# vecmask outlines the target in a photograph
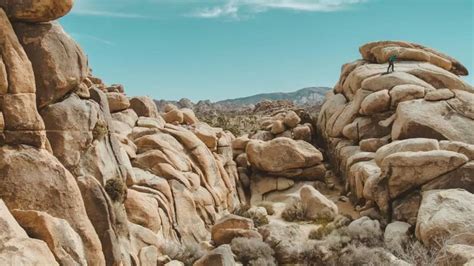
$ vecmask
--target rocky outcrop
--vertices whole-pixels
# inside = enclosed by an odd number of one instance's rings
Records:
[[[363,59],[343,66],[340,79],[322,107],[318,120],[318,133],[322,138],[328,157],[345,181],[349,198],[356,204],[365,205],[360,209],[374,208],[385,221],[399,220],[414,224],[420,204],[420,191],[427,193],[432,189],[462,188],[471,191],[474,174],[471,168],[472,161],[470,150],[474,140],[471,129],[474,125],[473,110],[474,89],[457,75],[468,75],[467,69],[456,60],[432,49],[416,44],[404,42],[383,41],[363,45],[360,49]],[[388,57],[397,54],[396,72],[386,73]]]
[[[5,37],[0,43],[0,106],[1,136],[0,163],[0,196],[13,212],[17,221],[31,236],[44,241],[41,247],[36,243],[10,241],[8,245],[29,245],[20,250],[41,256],[37,261],[23,253],[25,263],[54,265],[48,259],[63,264],[117,265],[154,264],[165,251],[162,243],[194,245],[211,238],[210,228],[222,214],[231,212],[245,200],[231,149],[232,134],[199,121],[190,109],[176,110],[177,116],[159,113],[153,101],[146,97],[127,98],[122,85],[105,85],[102,80],[91,75],[86,57],[80,48],[54,20],[68,12],[73,1],[41,1],[16,3],[0,0],[0,29]],[[2,264],[10,261],[7,253],[2,254]],[[18,239],[28,239],[24,233],[18,233]],[[10,20],[15,21],[12,28]],[[18,255],[10,254],[15,259]]]

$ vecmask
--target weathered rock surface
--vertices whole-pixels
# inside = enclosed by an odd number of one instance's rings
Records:
[[[450,189],[446,190],[438,190],[424,191],[423,198],[418,214],[418,218],[416,228],[416,236],[426,245],[430,247],[438,247],[443,241],[447,241],[451,237],[464,232],[474,232],[474,226],[473,222],[474,216],[474,195],[464,190],[458,189]]]
[[[326,221],[331,221],[335,218],[338,213],[338,209],[336,205],[332,201],[328,199],[313,187],[309,186],[305,186],[301,188],[300,193],[301,200],[305,211],[306,218],[311,220]]]
[[[0,264],[5,265],[60,265],[56,262],[55,258],[44,241],[29,238],[27,234],[20,226],[9,211],[4,202],[0,199]]]
[[[273,172],[283,171],[291,169],[310,167],[320,163],[323,159],[321,152],[320,152],[309,143],[302,141],[296,141],[286,138],[277,138],[269,142],[257,141],[250,141],[246,148],[247,154],[250,164],[264,171]]]
[[[73,4],[73,0],[66,0],[62,1],[54,0],[29,0],[17,2],[18,1],[1,0],[0,5],[6,12],[9,18],[16,21],[33,22],[46,22],[57,19],[67,14],[72,8]]]
[[[87,263],[81,238],[65,220],[53,217],[46,213],[35,211],[29,211],[13,210],[13,214],[16,219],[29,235],[35,238],[40,239],[47,243],[48,246],[53,253],[59,263],[63,265],[87,265]]]
[[[48,23],[39,24],[17,23],[14,25],[15,31],[29,58],[32,64],[36,82],[38,108],[40,109],[51,103],[56,102],[68,93],[74,90],[87,77],[88,69],[87,59],[82,50],[64,31],[62,27],[56,22]]]
[[[5,146],[0,149],[0,190],[0,196],[11,209],[30,210],[43,211],[55,217],[65,219],[76,231],[80,235],[84,245],[88,263],[102,265],[104,261],[101,244],[87,215],[84,206],[81,195],[73,176],[65,169],[57,159],[45,150],[37,150],[33,148],[24,147],[17,149]]]
[[[230,247],[229,245],[222,245],[217,248],[211,251],[193,264],[196,266],[205,266],[209,265],[222,266],[231,266],[235,265],[235,261]]]
[[[229,244],[233,239],[238,237],[253,238],[261,239],[261,235],[255,230],[252,220],[242,217],[233,215],[229,215],[224,217],[220,220],[213,226],[211,230],[212,240],[218,245],[225,244]]]
[[[2,111],[3,131],[6,143],[14,145],[22,144],[26,144],[41,148],[46,148],[46,140],[44,130],[44,124],[37,111],[35,94],[36,88],[32,66],[12,27],[3,10],[4,9],[0,9],[0,31],[2,35],[2,41],[0,44],[0,109]]]

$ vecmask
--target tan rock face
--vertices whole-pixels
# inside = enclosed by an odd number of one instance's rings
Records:
[[[9,18],[16,21],[33,22],[46,22],[50,21],[55,20],[67,14],[72,8],[73,4],[73,0],[29,0],[18,2],[14,1],[2,0],[0,2],[0,7],[4,8]]]
[[[402,139],[422,137],[443,140],[445,139],[455,141],[460,141],[472,144],[474,143],[474,133],[471,129],[474,125],[474,121],[468,112],[470,107],[474,103],[467,103],[462,107],[453,109],[454,105],[449,102],[455,99],[446,101],[428,102],[424,100],[418,100],[400,103],[397,110],[397,116],[392,129],[392,139],[397,140]]]
[[[424,151],[439,150],[439,145],[438,141],[432,139],[418,138],[413,139],[409,139],[405,140],[395,141],[386,145],[385,145],[376,151],[375,160],[378,165],[381,166],[383,160],[388,156],[395,153],[399,152],[403,152],[412,151],[412,152],[419,151]]]
[[[254,228],[252,220],[243,217],[232,215],[227,215],[220,220],[212,227],[211,232],[212,239],[217,245],[228,244],[235,238],[239,237],[254,238],[261,239],[260,235]]]
[[[49,23],[35,24],[17,23],[14,25],[15,31],[29,58],[32,64],[36,82],[38,107],[42,108],[49,104],[58,100],[78,86],[87,77],[88,69],[87,59],[82,50],[64,31],[62,27],[57,23]]]
[[[27,231],[29,235],[33,236],[46,242],[51,251],[52,251],[58,262],[64,265],[73,265],[71,264],[83,265],[87,265],[86,257],[84,253],[84,247],[81,238],[73,229],[66,220],[56,218],[44,212],[14,210],[13,214],[22,227]]]
[[[3,97],[3,112],[5,123],[5,129],[13,131],[18,130],[18,131],[31,130],[33,131],[38,130],[44,130],[44,125],[43,121],[36,110],[36,103],[35,94],[31,93],[23,93],[21,94],[8,94]],[[25,112],[25,110],[32,110],[32,112]]]
[[[397,54],[399,58],[409,61],[425,61],[444,68],[458,75],[468,75],[467,69],[459,62],[455,59],[451,57],[427,47],[414,43],[395,41],[380,41],[368,43],[360,47],[359,50],[363,58],[372,62],[376,61],[379,63],[386,63],[391,54]]]
[[[128,99],[124,94],[116,92],[108,92],[110,93],[106,93],[107,99],[109,103],[109,108],[111,113],[122,111],[127,109],[130,105],[130,103]]]
[[[457,153],[448,151],[434,150],[435,151],[417,152],[401,152],[392,154],[384,158],[381,165],[382,175],[388,175],[388,186],[391,198],[395,198],[402,193],[410,189],[426,183],[431,180],[459,167],[468,161],[467,156]]]
[[[161,221],[160,216],[158,210],[158,206],[157,202],[154,198],[147,195],[148,194],[138,192],[132,189],[129,189],[127,195],[127,200],[125,201],[125,205],[127,212],[128,219],[132,222],[143,226],[157,233],[161,227]]]
[[[16,35],[4,11],[0,9],[0,31],[4,37],[2,41],[2,48],[0,51],[2,59],[0,65],[0,78],[2,86],[0,86],[0,91],[2,95],[8,93],[34,93],[36,89],[34,78],[35,79],[31,64],[25,52],[20,44]]]
[[[135,97],[131,99],[130,100],[130,108],[134,110],[137,115],[140,116],[150,117],[157,118],[159,115],[157,108],[153,100],[148,97]]]
[[[216,266],[228,266],[235,265],[234,255],[233,254],[229,245],[221,245],[207,254],[197,261],[196,261],[194,265],[199,266],[215,265]]]
[[[322,154],[315,147],[308,143],[303,141],[295,141],[288,138],[277,138],[267,142],[253,140],[249,142],[246,149],[248,158],[251,165],[256,167],[259,169],[270,172],[277,172],[290,169],[310,167],[320,163],[323,159]]]
[[[338,213],[338,208],[333,202],[328,199],[313,187],[311,186],[303,186],[300,191],[300,196],[305,210],[306,218],[313,220],[317,220],[332,221]]]
[[[129,232],[127,224],[127,219],[125,210],[121,201],[117,201],[113,202],[109,197],[103,186],[93,177],[89,176],[83,176],[76,179],[81,192],[87,214],[93,225],[96,231],[102,244],[102,250],[107,264],[115,264],[121,262],[127,263],[130,262],[129,253]]]
[[[0,9],[0,31],[3,37],[0,47],[0,109],[2,110],[4,134],[4,142],[14,145],[23,144],[31,145],[40,148],[46,148],[46,139],[43,131],[44,127],[43,122],[39,116],[36,107],[36,100],[35,93],[36,89],[33,71],[31,64],[23,48],[20,44],[3,10],[4,9]]]
[[[73,176],[62,166],[56,158],[46,151],[25,147],[15,149],[5,146],[0,151],[0,176],[3,181],[0,184],[0,196],[11,209],[44,211],[53,216],[67,220],[80,236],[84,244],[86,254],[88,263],[96,265],[103,265],[104,259],[100,241],[86,213],[81,195]]]
[[[361,104],[361,108],[359,112],[364,115],[369,115],[386,111],[389,108],[391,99],[388,90],[382,90],[373,93],[369,95],[363,100]]]
[[[172,123],[181,124],[184,122],[184,115],[182,111],[177,109],[175,109],[168,112],[163,115],[164,120],[168,123]]]
[[[439,89],[437,90],[428,92],[425,96],[424,99],[428,101],[434,101],[447,100],[455,97],[455,96],[454,92],[448,89]]]
[[[460,233],[474,231],[474,226],[472,222],[474,218],[474,195],[464,190],[458,189],[451,189],[447,190],[434,190],[423,192],[423,199],[418,213],[418,217],[416,227],[416,237],[429,247],[439,247],[439,243],[441,243]]]
[[[2,248],[0,252],[0,264],[5,265],[60,265],[56,262],[55,258],[44,241],[35,239],[31,239],[15,220],[2,200],[0,200],[0,244]]]
[[[392,107],[395,107],[401,102],[407,101],[415,99],[423,98],[425,95],[426,88],[418,85],[403,84],[405,85],[398,85],[394,87],[390,90],[391,104]]]
[[[271,126],[271,133],[276,135],[277,134],[283,133],[286,129],[285,124],[280,120],[274,120]]]
[[[290,112],[287,112],[284,118],[284,124],[290,128],[293,128],[297,126],[301,121],[300,117],[293,111],[288,111]]]
[[[217,148],[217,137],[216,130],[208,125],[204,123],[197,123],[199,124],[195,124],[193,131],[196,135],[209,149],[213,150]]]

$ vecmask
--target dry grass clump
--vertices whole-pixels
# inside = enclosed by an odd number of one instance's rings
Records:
[[[262,201],[257,204],[257,206],[262,207],[266,209],[268,215],[274,215],[275,213],[274,207],[274,203],[269,201]]]
[[[252,238],[253,239],[243,238],[234,238],[231,243],[231,250],[235,255],[237,260],[241,262],[244,265],[267,266],[271,266],[276,265],[274,257],[274,252],[272,248],[266,243],[258,239]]]
[[[109,133],[107,125],[105,121],[103,120],[98,120],[92,132],[94,140],[95,139],[96,139],[100,140]]]
[[[172,260],[176,260],[182,262],[187,266],[191,266],[195,262],[206,254],[205,250],[197,244],[189,244],[179,245],[173,242],[169,242],[163,250],[163,254],[169,256]]]
[[[106,181],[104,188],[107,193],[112,200],[116,202],[123,202],[126,200],[127,196],[127,188],[125,184],[121,178],[113,178],[115,179],[110,179]]]
[[[303,204],[300,200],[294,200],[294,201],[288,204],[283,211],[281,215],[283,219],[289,222],[304,221],[305,219],[306,213]]]
[[[270,222],[269,221],[265,213],[259,212],[252,208],[248,205],[242,205],[234,211],[234,214],[240,216],[251,219],[254,222],[254,226],[257,227],[268,224]]]

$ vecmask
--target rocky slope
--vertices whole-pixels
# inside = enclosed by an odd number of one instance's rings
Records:
[[[474,126],[473,88],[457,76],[467,74],[467,70],[455,59],[423,46],[404,42],[381,42],[366,44],[360,48],[363,59],[343,66],[340,80],[326,100],[315,125],[306,111],[284,104],[263,103],[254,108],[259,114],[258,131],[237,137],[225,129],[212,127],[198,119],[192,109],[167,104],[160,113],[153,101],[146,97],[127,97],[121,85],[106,85],[91,73],[86,55],[55,20],[68,13],[74,2],[49,0],[13,2],[0,0],[0,265],[265,265],[288,264],[319,265],[461,265],[474,263],[474,188],[474,137],[470,129]],[[396,51],[402,61],[396,63],[396,72],[384,75],[387,58]]]

